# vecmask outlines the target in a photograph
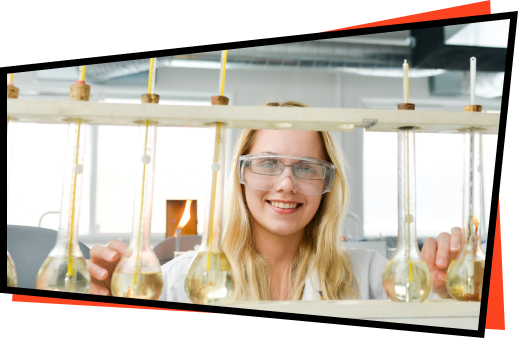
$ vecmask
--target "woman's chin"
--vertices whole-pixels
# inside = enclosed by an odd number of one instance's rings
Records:
[[[265,230],[271,234],[277,236],[282,237],[286,237],[293,236],[298,234],[303,233],[303,229],[296,228],[292,226],[287,226],[282,224],[276,225],[271,226],[265,227]]]

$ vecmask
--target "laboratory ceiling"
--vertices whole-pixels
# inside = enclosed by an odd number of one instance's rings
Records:
[[[457,95],[462,86],[448,86],[448,84],[466,82],[466,72],[469,66],[468,57],[480,55],[479,67],[481,86],[488,89],[481,95],[489,98],[500,96],[503,82],[506,50],[505,43],[509,25],[501,22],[496,25],[473,24],[414,30],[406,30],[375,34],[283,44],[229,50],[227,68],[253,71],[262,70],[346,73],[351,73],[369,76],[400,77],[402,64],[405,59],[409,60],[411,68],[410,77],[429,77],[431,82],[430,90],[432,94],[449,95]],[[86,70],[90,82],[109,85],[113,81],[131,83],[145,81],[149,63],[148,59],[90,65]],[[161,68],[181,68],[220,69],[220,51],[185,55],[175,55],[157,58],[158,76]],[[40,71],[36,76],[42,80],[68,80],[76,76],[74,70],[56,70]],[[488,46],[483,42],[485,36],[489,37],[499,35],[500,46]]]

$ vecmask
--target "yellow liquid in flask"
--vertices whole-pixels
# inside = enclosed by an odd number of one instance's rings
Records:
[[[69,259],[66,257],[47,257],[38,274],[36,284],[36,288],[42,290],[56,291],[76,293],[88,294],[90,290],[90,277],[85,259],[82,257],[73,257],[71,261],[72,263],[72,275],[68,277],[68,271]]]
[[[386,293],[389,298],[394,301],[407,302],[421,302],[427,299],[433,288],[430,272],[425,261],[389,261],[384,273],[384,277],[383,286]]]
[[[472,261],[466,260],[453,260],[450,265],[448,272],[446,285],[449,293],[455,300],[462,301],[481,301],[483,282],[485,263],[485,261],[481,260]],[[468,273],[470,269],[473,273],[472,274]]]
[[[231,269],[230,265],[225,255],[221,253],[210,253],[210,269],[207,271],[208,252],[200,252],[192,264],[186,277],[185,287],[188,296],[193,303],[204,305],[223,305],[229,302],[233,295],[233,283]]]
[[[158,300],[161,295],[163,287],[163,280],[162,273],[143,273],[137,274],[136,283],[135,283],[135,273],[121,273],[117,272],[112,275],[111,290],[112,296],[127,298],[151,300]]]

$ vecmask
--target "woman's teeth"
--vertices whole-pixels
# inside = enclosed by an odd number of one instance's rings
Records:
[[[298,204],[293,204],[278,202],[272,202],[274,201],[270,202],[273,206],[278,208],[285,209],[294,209],[296,208]]]

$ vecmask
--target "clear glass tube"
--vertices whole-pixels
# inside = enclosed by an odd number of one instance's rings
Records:
[[[416,224],[416,201],[415,168],[415,132],[413,127],[403,127],[398,133],[398,244],[385,270],[383,278],[383,287],[388,297],[393,301],[406,302],[421,302],[427,299],[432,289],[432,280],[430,272],[426,263],[423,259],[417,245]]]
[[[129,247],[114,271],[111,283],[112,296],[138,299],[159,300],[163,287],[163,280],[160,263],[151,247],[150,240],[153,197],[157,134],[157,123],[149,121],[140,122],[138,141],[137,160],[137,173],[134,204],[133,230]]]
[[[483,204],[483,175],[482,168],[483,164],[482,145],[482,132],[474,128],[470,128],[464,131],[464,189],[463,198],[463,246],[455,258],[450,264],[448,271],[446,282],[447,288],[449,293],[454,299],[462,301],[481,301],[483,281],[485,263],[485,253],[481,246],[481,221],[485,220]]]
[[[14,121],[11,118],[7,117],[7,200],[9,195],[10,171],[13,142]],[[17,278],[16,269],[13,261],[8,251],[7,252],[7,287],[17,287]]]
[[[15,125],[15,120],[14,120],[9,117],[7,117],[7,196],[9,192],[10,182],[11,166],[11,162],[13,145],[13,137]]]
[[[226,256],[222,250],[220,244],[222,232],[223,220],[223,205],[225,176],[226,142],[227,130],[226,126],[220,123],[216,123],[211,128],[215,138],[214,153],[214,160],[212,166],[213,175],[210,202],[205,225],[205,230],[200,248],[192,262],[186,277],[185,286],[187,294],[192,302],[196,304],[209,305],[223,305],[229,302],[233,294],[233,282],[231,268]]]
[[[59,229],[55,246],[41,267],[38,274],[36,284],[37,289],[88,294],[90,289],[90,277],[85,260],[79,247],[78,238],[78,228],[80,212],[85,147],[86,143],[86,124],[80,119],[74,119],[69,121],[65,166]]]

